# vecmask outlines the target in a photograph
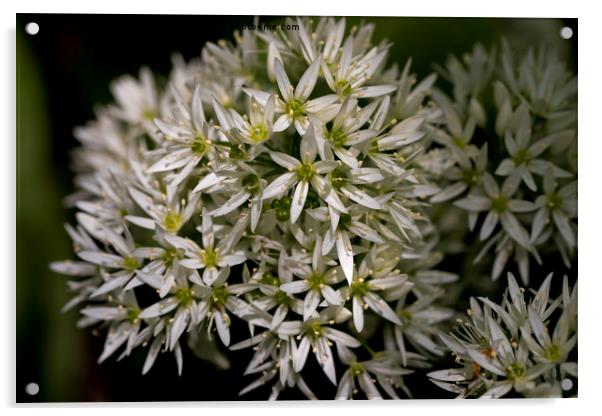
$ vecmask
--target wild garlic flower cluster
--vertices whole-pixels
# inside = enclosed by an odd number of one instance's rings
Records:
[[[512,390],[525,395],[556,395],[560,379],[576,375],[576,364],[568,360],[577,341],[576,312],[577,292],[564,280],[561,297],[550,301],[551,276],[527,301],[512,275],[502,305],[483,298],[470,301],[469,319],[448,336],[444,332],[457,312],[448,306],[463,303],[446,290],[462,277],[442,268],[450,234],[459,245],[475,231],[481,250],[474,260],[492,259],[492,278],[515,266],[527,285],[531,261],[559,253],[568,268],[576,252],[576,80],[552,52],[543,48],[529,52],[518,64],[505,43],[500,54],[477,46],[462,61],[452,56],[439,72],[452,84],[451,96],[434,87],[436,74],[419,81],[410,72],[410,60],[401,69],[386,64],[389,42],[372,43],[373,24],[348,27],[344,18],[299,19],[286,21],[299,26],[299,31],[246,31],[235,34],[235,42],[207,43],[198,59],[187,62],[177,55],[165,84],[159,85],[151,71],[143,67],[138,78],[124,76],[111,84],[115,102],[99,109],[96,120],[74,131],[82,146],[74,152],[77,192],[67,199],[76,209],[76,224],[66,226],[78,259],[52,263],[51,269],[74,278],[68,284],[74,296],[64,308],[81,307],[80,327],[95,326],[107,331],[100,362],[119,352],[119,359],[130,355],[136,348],[147,350],[142,372],[149,372],[161,352],[175,355],[179,374],[183,371],[183,346],[222,369],[228,367],[228,350],[249,350],[251,357],[244,374],[253,378],[240,395],[268,385],[273,400],[286,388],[295,388],[311,399],[317,398],[305,369],[318,364],[336,399],[413,397],[406,375],[428,369],[451,350],[463,368],[430,372],[432,382],[463,397],[501,396]],[[432,215],[439,208],[455,219],[444,226]]]
[[[433,140],[437,147],[424,158],[422,165],[432,172],[434,182],[440,184],[442,190],[429,198],[432,203],[450,203],[466,212],[469,230],[475,233],[483,244],[474,261],[481,261],[489,252],[493,252],[491,277],[496,280],[510,264],[508,260],[513,256],[524,284],[529,282],[530,257],[542,264],[542,255],[559,253],[567,269],[576,253],[577,183],[577,107],[577,78],[571,74],[552,48],[541,47],[532,49],[518,62],[507,43],[503,41],[501,53],[487,51],[478,45],[461,60],[452,56],[438,72],[452,84],[451,97],[439,90],[433,91],[433,97],[442,113],[442,127],[436,130]]]
[[[142,373],[149,371],[160,352],[172,351],[180,373],[183,367],[182,341],[186,335],[203,357],[217,363],[223,358],[213,344],[215,335],[225,347],[255,349],[245,374],[259,376],[241,394],[268,383],[275,399],[284,388],[297,387],[309,398],[316,398],[302,374],[308,360],[315,360],[336,388],[336,398],[397,396],[400,389],[409,394],[402,377],[445,351],[436,338],[437,324],[451,317],[453,311],[434,304],[443,291],[439,286],[456,280],[456,275],[431,269],[441,258],[432,254],[436,233],[424,213],[425,199],[439,189],[428,182],[422,169],[415,163],[435,111],[426,101],[435,77],[416,83],[407,64],[403,72],[385,66],[389,43],[372,44],[373,24],[347,29],[345,19],[322,18],[315,21],[298,18],[299,32],[250,31],[235,35],[236,42],[207,43],[200,58],[187,63],[177,56],[165,87],[159,87],[149,69],[142,69],[139,78],[125,76],[111,85],[116,102],[100,110],[96,120],[74,132],[82,145],[74,154],[78,192],[69,199],[77,209],[75,225],[67,225],[78,260],[53,263],[53,270],[76,278],[68,285],[75,295],[66,308],[82,305],[80,326],[102,326],[108,331],[100,362],[120,350],[123,358],[139,346],[148,350]],[[249,332],[230,332],[233,319],[246,323]]]
[[[459,319],[459,326],[450,335],[442,334],[441,339],[456,357],[456,361],[463,367],[435,371],[428,374],[433,383],[464,398],[477,397],[500,397],[514,391],[528,397],[562,397],[561,382],[573,384],[569,377],[577,378],[577,362],[569,360],[576,357],[577,329],[577,284],[569,289],[568,279],[564,277],[561,295],[556,299],[550,299],[551,274],[547,276],[538,290],[528,294],[518,284],[513,275],[508,273],[508,289],[500,305],[486,298],[471,299],[467,320]]]

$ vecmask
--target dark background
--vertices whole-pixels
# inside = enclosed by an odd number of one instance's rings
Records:
[[[135,401],[236,400],[238,391],[255,378],[242,376],[251,351],[229,352],[232,369],[218,371],[209,363],[199,360],[184,347],[184,374],[179,378],[172,354],[161,354],[154,367],[145,377],[140,375],[146,353],[143,349],[118,363],[113,357],[101,365],[95,363],[102,349],[105,334],[75,329],[76,310],[61,315],[60,308],[69,299],[64,279],[48,270],[48,262],[72,257],[71,246],[62,225],[72,220],[73,213],[64,208],[62,199],[73,191],[68,152],[77,145],[71,130],[94,117],[94,105],[111,101],[108,85],[111,80],[125,73],[137,75],[140,66],[149,66],[156,74],[168,76],[172,53],[180,52],[187,60],[199,55],[205,42],[232,38],[231,33],[254,21],[252,16],[208,16],[17,14],[17,24],[17,257],[16,398],[18,402],[46,401]],[[443,63],[450,52],[457,55],[470,50],[476,41],[488,47],[505,37],[519,50],[543,42],[556,46],[577,73],[577,19],[411,18],[348,18],[348,26],[365,20],[376,23],[375,41],[386,38],[393,42],[389,60],[403,66],[408,56],[413,58],[412,70],[422,77],[432,72],[432,63]],[[306,380],[319,397],[333,397],[335,390],[318,368],[307,368]],[[422,376],[408,378],[407,382],[416,398],[451,397],[433,386]],[[266,387],[241,397],[246,400],[265,400],[271,391]],[[35,396],[28,396],[23,388],[30,382],[38,383],[41,391]],[[572,27],[574,35],[570,41],[561,39],[558,32],[562,26]],[[24,28],[28,22],[37,22],[41,30],[34,36],[26,34]],[[281,398],[302,399],[300,392],[285,390]],[[448,270],[453,270],[463,259],[456,258],[447,262]],[[281,17],[261,17],[260,22],[281,21]]]

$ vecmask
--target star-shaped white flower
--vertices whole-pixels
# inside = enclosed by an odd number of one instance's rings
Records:
[[[302,212],[310,185],[327,204],[339,212],[348,212],[332,187],[328,186],[326,180],[322,175],[329,173],[337,167],[337,162],[324,160],[316,161],[317,149],[313,127],[311,125],[300,144],[301,160],[280,152],[271,152],[270,156],[277,164],[289,170],[289,172],[283,174],[270,183],[263,192],[263,199],[270,199],[281,195],[296,184],[290,212],[291,223],[295,223]]]

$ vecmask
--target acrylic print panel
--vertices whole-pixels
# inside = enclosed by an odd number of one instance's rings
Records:
[[[577,395],[577,20],[533,19],[364,17],[360,18],[246,16],[27,15],[17,15],[18,138],[17,402],[166,401],[387,398],[572,397]]]

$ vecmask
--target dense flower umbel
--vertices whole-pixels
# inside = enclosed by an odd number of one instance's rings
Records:
[[[97,325],[109,328],[100,362],[121,349],[124,357],[140,346],[148,350],[142,373],[150,371],[160,352],[173,352],[181,373],[183,341],[200,357],[222,368],[229,367],[224,349],[255,349],[245,373],[256,377],[240,395],[269,383],[273,400],[286,388],[297,388],[309,398],[316,398],[305,372],[316,363],[333,386],[335,398],[378,398],[412,394],[403,376],[427,367],[446,350],[436,334],[454,312],[438,304],[445,291],[441,286],[458,280],[455,274],[432,269],[441,261],[438,232],[428,217],[428,205],[452,202],[468,211],[473,224],[480,212],[487,212],[480,236],[539,258],[537,248],[553,239],[569,255],[576,245],[573,219],[576,215],[574,185],[564,183],[574,171],[556,163],[544,166],[554,174],[541,186],[530,179],[543,175],[544,152],[566,148],[557,143],[557,131],[542,133],[518,128],[531,113],[514,99],[530,86],[520,77],[498,96],[511,113],[499,122],[510,155],[495,174],[505,179],[501,187],[487,168],[487,145],[477,149],[470,141],[476,125],[482,125],[483,111],[477,96],[488,84],[491,70],[472,70],[465,80],[474,97],[458,92],[459,106],[436,92],[439,109],[430,98],[436,77],[432,75],[418,83],[406,64],[401,72],[395,66],[385,69],[389,42],[372,43],[373,25],[348,28],[344,19],[287,19],[300,30],[287,32],[245,31],[234,40],[206,44],[199,59],[187,63],[177,56],[164,88],[158,88],[149,69],[141,70],[140,80],[125,76],[111,86],[118,103],[99,110],[97,120],[74,131],[82,145],[75,154],[77,192],[68,199],[77,209],[75,225],[67,225],[78,260],[52,263],[52,270],[74,277],[69,286],[75,296],[64,308],[82,306],[81,326]],[[551,337],[536,331],[522,336],[543,364],[564,360],[568,342],[564,334]],[[555,118],[563,110],[561,96],[535,96],[539,117]],[[546,192],[534,202],[526,201],[521,186]],[[537,217],[530,230],[521,222],[523,213]],[[250,330],[235,331],[231,324],[238,319]],[[569,127],[550,121],[545,129]],[[525,316],[538,326],[532,311]],[[484,65],[480,54],[473,64]],[[475,118],[464,119],[465,110]]]
[[[434,78],[412,88],[408,73],[383,72],[389,44],[371,42],[372,25],[346,29],[345,19],[298,20],[300,31],[275,38],[272,33],[247,31],[232,44],[223,41],[205,46],[200,62],[187,64],[178,58],[164,90],[156,87],[151,71],[143,69],[140,81],[128,76],[112,85],[119,104],[101,112],[98,121],[76,132],[83,146],[77,153],[78,184],[81,190],[72,199],[79,209],[76,228],[68,226],[79,261],[53,263],[54,270],[82,278],[70,284],[76,294],[69,306],[84,303],[82,325],[110,322],[110,331],[102,360],[126,344],[126,355],[136,346],[151,346],[144,371],[148,371],[161,350],[173,351],[182,370],[180,341],[187,331],[198,344],[192,349],[214,351],[212,332],[215,327],[222,344],[229,345],[231,337],[245,337],[228,330],[235,317],[266,331],[234,347],[257,346],[257,352],[247,372],[269,371],[257,386],[272,379],[272,371],[277,372],[272,397],[285,387],[297,386],[310,397],[315,397],[301,376],[306,361],[314,356],[333,385],[340,382],[335,370],[336,348],[362,348],[361,356],[374,354],[363,331],[365,319],[382,319],[405,332],[394,304],[412,291],[412,284],[397,266],[403,253],[419,243],[429,220],[423,216],[421,199],[432,189],[413,160],[421,150],[432,108],[422,106]],[[395,397],[405,368],[388,372],[381,368],[389,361],[408,367],[425,358],[389,343],[385,359],[374,357],[353,366],[375,372],[389,396]],[[136,296],[144,285],[157,291],[157,298],[139,307]],[[368,398],[380,397],[365,373],[359,380]],[[391,262],[380,259],[378,253],[396,253]],[[355,334],[347,323],[353,315]],[[389,95],[400,90],[393,101]],[[197,336],[207,330],[210,336]]]
[[[521,279],[528,285],[530,257],[541,263],[541,252],[559,253],[567,268],[576,254],[576,168],[577,134],[576,78],[566,68],[553,49],[542,47],[529,50],[518,62],[507,43],[502,43],[502,53],[488,52],[479,45],[461,61],[453,56],[439,72],[453,85],[453,98],[436,89],[432,95],[441,111],[442,128],[436,129],[433,138],[437,149],[422,156],[420,164],[433,175],[432,179],[443,188],[429,199],[434,203],[452,202],[468,214],[468,227],[458,222],[454,231],[459,234],[475,230],[477,223],[482,220],[478,237],[482,241],[480,253],[475,258],[475,262],[482,260],[488,252],[495,252],[490,274],[495,280],[513,263],[508,260],[513,257],[519,268]],[[484,101],[488,95],[493,97],[492,105],[485,108]]]

